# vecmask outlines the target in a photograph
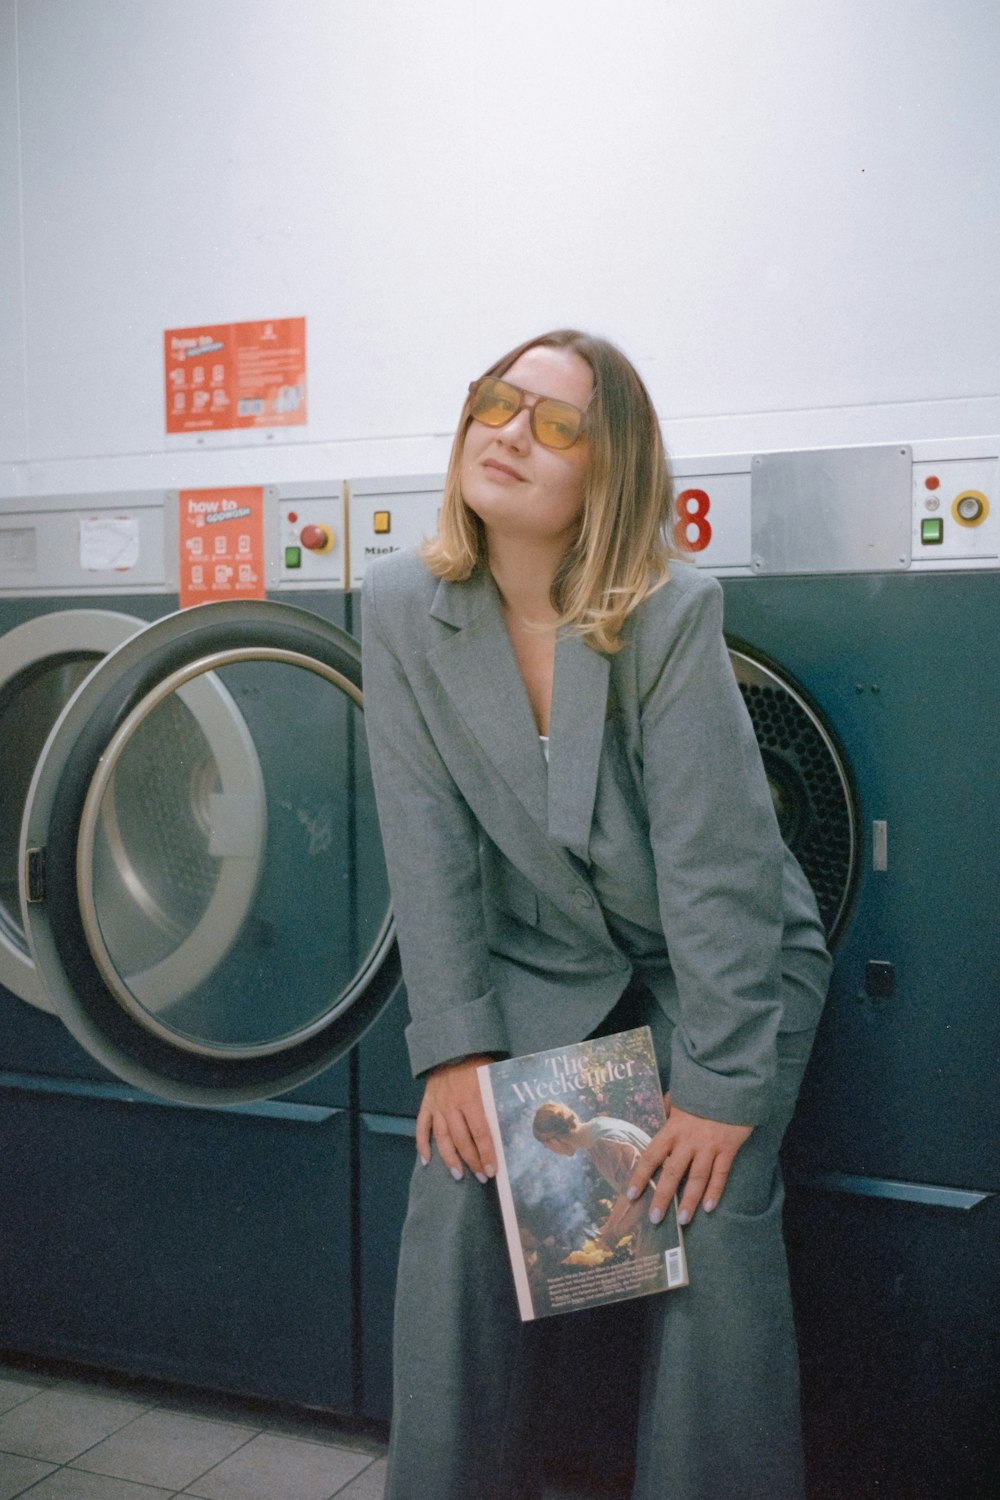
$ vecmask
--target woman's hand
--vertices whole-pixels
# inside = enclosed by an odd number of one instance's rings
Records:
[[[682,1181],[686,1181],[677,1216],[681,1225],[689,1222],[700,1202],[709,1213],[720,1200],[733,1162],[739,1150],[752,1133],[753,1127],[716,1122],[670,1106],[669,1093],[665,1098],[667,1121],[642,1153],[630,1180],[627,1195],[632,1200],[642,1195],[658,1168],[660,1174],[653,1193],[649,1217],[654,1223],[662,1220]]]
[[[457,1181],[464,1176],[463,1163],[484,1183],[496,1175],[496,1154],[483,1107],[476,1070],[479,1065],[493,1061],[491,1056],[472,1056],[433,1069],[428,1075],[416,1129],[417,1148],[424,1166],[430,1163],[432,1142],[437,1146],[440,1156]]]

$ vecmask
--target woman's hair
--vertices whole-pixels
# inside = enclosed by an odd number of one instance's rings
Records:
[[[572,1109],[562,1104],[553,1102],[544,1102],[537,1110],[533,1118],[533,1133],[536,1139],[543,1142],[549,1139],[569,1136],[580,1124],[579,1118]]]
[[[583,358],[593,373],[594,391],[587,412],[586,438],[589,450],[580,527],[553,580],[552,601],[563,625],[575,629],[594,649],[614,653],[622,644],[620,636],[626,618],[647,595],[666,581],[668,558],[680,555],[673,545],[673,488],[656,413],[643,382],[629,360],[611,342],[574,330],[559,330],[527,341],[499,359],[485,374],[500,377],[529,349],[542,346],[570,350]],[[461,493],[461,463],[466,433],[472,420],[468,398],[463,408],[446,475],[437,537],[423,545],[422,556],[433,574],[450,581],[464,581],[487,559],[483,522],[466,506]]]

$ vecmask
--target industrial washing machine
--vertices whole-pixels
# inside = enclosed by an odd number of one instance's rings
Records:
[[[260,548],[248,541],[244,567],[264,573],[269,597],[177,610],[185,558],[176,493],[48,498],[0,517],[0,719],[5,769],[0,817],[0,999],[0,1079],[3,1291],[0,1295],[0,1345],[16,1351],[346,1411],[364,1410],[364,1352],[358,1312],[356,1067],[347,1054],[397,988],[398,968],[361,725],[360,667],[345,579],[343,491],[341,484],[259,490]],[[235,522],[248,507],[222,501]]]
[[[810,1500],[909,1500],[992,1495],[998,1466],[996,1413],[1000,1410],[1000,1115],[994,1082],[1000,1060],[1000,938],[995,910],[1000,878],[1000,782],[995,745],[1000,699],[995,657],[1000,629],[1000,443],[990,440],[738,456],[678,463],[678,540],[722,580],[730,655],[760,742],[782,830],[813,883],[835,961],[830,995],[786,1151],[786,1230],[801,1339]],[[362,1209],[396,1239],[404,1212],[419,1091],[410,1080],[402,1037],[406,1002],[401,994],[358,1048],[369,1170],[362,1178]],[[618,1414],[550,1438],[565,1473],[629,1463]],[[352,527],[367,529],[392,486],[352,500]],[[570,1367],[584,1371],[589,1350],[567,1338]]]
[[[717,473],[679,476],[680,508],[687,536],[723,580],[726,629],[738,677],[755,724],[783,829],[811,877],[836,957],[830,995],[785,1151],[788,1185],[786,1228],[802,1349],[807,1446],[812,1500],[984,1496],[995,1492],[1000,1404],[1000,1112],[996,1086],[1000,1049],[1000,931],[995,910],[1000,871],[1000,785],[995,733],[1000,717],[1000,518],[996,438],[991,441],[761,455]]]

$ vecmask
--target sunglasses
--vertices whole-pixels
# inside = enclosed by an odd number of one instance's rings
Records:
[[[586,413],[572,404],[548,397],[539,397],[499,378],[487,376],[469,384],[469,413],[473,419],[491,428],[500,428],[511,422],[526,404],[526,398],[532,395],[534,403],[528,408],[532,435],[544,446],[555,449],[567,449],[576,442],[586,427]]]

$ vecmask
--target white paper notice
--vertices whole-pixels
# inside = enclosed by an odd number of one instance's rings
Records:
[[[119,516],[80,517],[80,567],[87,571],[127,570],[135,567],[139,557],[139,522],[137,517]]]

